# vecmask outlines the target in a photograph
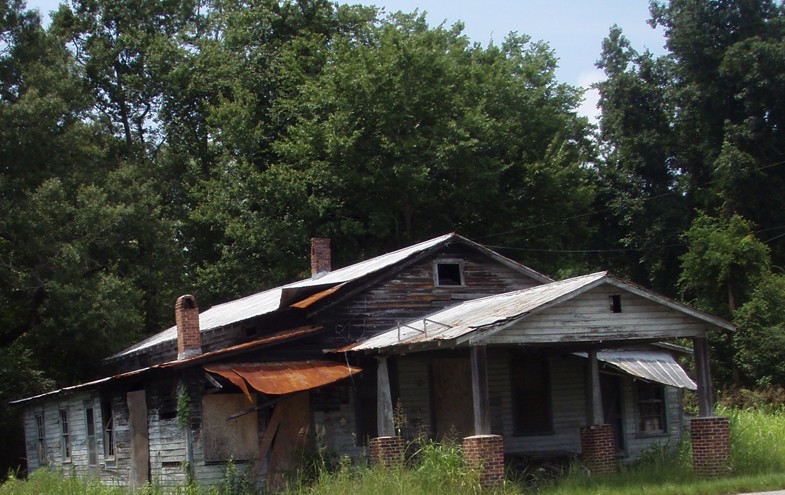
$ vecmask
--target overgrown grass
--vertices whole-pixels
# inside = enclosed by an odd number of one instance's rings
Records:
[[[510,495],[534,493],[540,495],[631,495],[646,494],[669,495],[714,495],[760,491],[785,488],[785,408],[718,409],[718,414],[729,417],[731,422],[731,464],[728,475],[714,479],[701,479],[692,472],[691,450],[688,442],[649,449],[638,462],[623,467],[618,474],[606,476],[590,476],[578,463],[562,473],[557,470],[544,471],[535,469],[506,481],[502,486],[493,490],[481,490],[477,473],[465,467],[458,443],[414,442],[404,465],[389,468],[354,465],[346,458],[332,467],[326,462],[316,462],[316,468],[294,480],[285,495],[347,495],[357,493],[376,495],[398,494],[417,495],[497,494]],[[11,476],[0,488],[0,495],[36,495],[44,493],[70,495],[130,495],[127,489],[102,485],[95,480],[69,478],[40,469],[24,481]],[[250,487],[230,465],[224,485],[210,488],[193,486],[167,490],[152,485],[138,491],[133,495],[160,495],[172,493],[180,495],[234,495],[250,493]]]

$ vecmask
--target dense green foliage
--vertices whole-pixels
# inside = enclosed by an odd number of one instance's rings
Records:
[[[785,53],[783,4],[771,1],[679,0],[652,4],[652,23],[665,27],[669,53],[659,58],[636,52],[618,28],[611,28],[598,64],[609,78],[600,84],[602,115],[598,130],[576,114],[582,92],[555,79],[557,53],[523,35],[511,35],[498,45],[472,45],[459,25],[430,27],[422,16],[403,13],[381,16],[374,8],[333,4],[325,0],[71,0],[61,6],[47,30],[21,0],[0,0],[0,378],[2,401],[102,375],[101,358],[171,324],[174,297],[187,291],[198,296],[201,308],[305,275],[309,237],[331,236],[338,266],[454,229],[542,271],[559,277],[604,268],[737,322],[740,330],[712,341],[719,384],[785,384],[785,371],[773,348],[785,335],[780,268],[785,261]],[[0,432],[19,424],[12,411],[1,408]],[[22,455],[8,448],[9,460]]]

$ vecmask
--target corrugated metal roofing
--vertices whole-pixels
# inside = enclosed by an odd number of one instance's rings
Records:
[[[542,282],[551,281],[548,277],[504,257],[455,233],[450,233],[342,268],[327,273],[317,277],[302,280],[222,304],[217,305],[199,314],[201,332],[203,332],[240,322],[281,309],[285,294],[291,293],[292,289],[314,288],[321,287],[323,291],[313,296],[312,302],[331,294],[330,289],[337,285],[362,278],[390,267],[400,262],[441,244],[457,241],[473,246],[502,262],[515,267]],[[175,341],[177,337],[177,329],[173,326],[110,357],[110,360],[134,354],[167,342]],[[306,301],[290,301],[307,305]]]
[[[456,306],[431,314],[425,319],[414,320],[355,345],[349,346],[340,350],[374,350],[403,345],[409,345],[427,342],[455,340],[475,331],[499,325],[510,320],[519,318],[533,311],[556,301],[604,278],[607,274],[605,271],[573,278],[525,289],[468,301]]]
[[[459,236],[455,234],[448,234],[330,272],[318,277],[306,279],[214,306],[199,315],[201,332],[207,331],[263,315],[280,309],[282,296],[287,289],[325,286],[325,288],[357,279],[388,267],[420,252]],[[169,341],[175,341],[177,337],[177,328],[173,326],[110,357],[112,359],[130,355]]]
[[[626,373],[642,379],[689,390],[698,390],[695,383],[669,353],[653,351],[639,351],[619,350],[617,351],[602,351],[597,353],[597,359],[609,364]],[[587,353],[574,353],[583,357],[587,357]]]
[[[361,372],[360,368],[325,360],[310,360],[306,361],[272,362],[243,364],[228,364],[205,366],[204,370],[226,378],[237,385],[248,395],[248,390],[245,384],[258,391],[270,395],[281,395],[308,390],[330,384]]]

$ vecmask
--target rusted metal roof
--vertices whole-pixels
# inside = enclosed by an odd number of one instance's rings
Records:
[[[597,359],[606,363],[628,374],[638,378],[671,386],[691,390],[697,390],[697,386],[684,370],[668,352],[647,351],[617,350],[615,351],[602,351],[597,353]],[[582,357],[587,357],[587,353],[574,353]]]
[[[257,340],[198,355],[185,359],[158,364],[136,370],[126,372],[84,383],[67,387],[30,397],[12,401],[11,404],[18,404],[30,401],[88,388],[123,379],[129,378],[157,370],[185,367],[198,364],[208,360],[229,356],[238,352],[243,352],[299,338],[312,334],[321,330],[323,326],[305,326],[279,332]]]
[[[248,386],[260,392],[270,395],[282,395],[317,388],[349,377],[363,371],[359,368],[336,362],[323,360],[310,360],[308,361],[296,361],[238,364],[225,364],[205,366],[206,371],[224,377],[239,387],[249,396]]]
[[[725,320],[711,316],[615,277],[605,271],[541,285],[522,290],[472,300],[397,326],[365,341],[347,346],[337,351],[366,351],[388,349],[399,347],[409,348],[421,344],[458,345],[474,339],[486,337],[514,322],[576,296],[603,283],[608,283],[704,321],[718,328],[733,329],[733,325]]]

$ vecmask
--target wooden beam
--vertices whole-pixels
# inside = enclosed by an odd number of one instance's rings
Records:
[[[488,386],[487,371],[487,359],[485,346],[471,346],[471,368],[474,423],[474,435],[486,435],[491,433],[490,420],[490,410]]]
[[[592,350],[588,352],[589,362],[589,389],[588,393],[589,401],[589,425],[599,425],[604,424],[604,417],[600,382],[599,367],[596,350]]]
[[[708,346],[706,336],[693,338],[693,345],[696,373],[697,387],[697,394],[699,409],[699,415],[702,417],[708,417],[713,416],[713,394],[708,352]]]
[[[393,408],[388,370],[387,362],[388,356],[381,356],[376,358],[378,362],[377,373],[377,433],[379,437],[391,436],[395,436],[395,428],[393,416]]]

